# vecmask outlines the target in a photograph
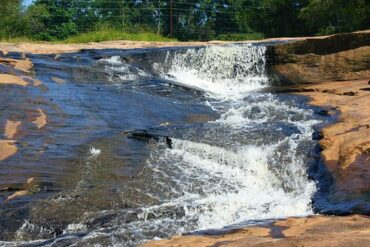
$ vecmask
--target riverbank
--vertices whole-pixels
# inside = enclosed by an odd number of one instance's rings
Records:
[[[80,43],[74,43],[62,44],[46,42],[38,42],[34,43],[26,42],[14,43],[0,42],[0,51],[5,57],[8,52],[40,54],[46,54],[69,53],[78,52],[82,50],[95,49],[95,50],[104,49],[126,49],[149,48],[174,47],[185,47],[198,46],[217,45],[239,43],[266,43],[271,42],[294,41],[301,41],[310,40],[307,42],[311,42],[315,40],[321,40],[333,37],[337,37],[339,35],[335,34],[333,35],[302,37],[290,37],[270,38],[258,40],[249,40],[234,42],[236,41],[221,41],[217,40],[205,42],[198,41],[192,42],[172,42],[174,41],[158,42],[132,41],[123,40],[98,42]],[[353,34],[370,34],[370,30],[365,30],[352,33]]]
[[[370,239],[370,221],[369,217],[357,215],[343,217],[329,216],[316,216],[304,218],[291,218],[276,221],[270,225],[245,228],[219,235],[211,236],[200,236],[192,235],[175,237],[169,240],[153,241],[143,245],[143,247],[159,247],[168,246],[175,247],[195,246],[199,247],[218,246],[248,247],[277,246],[285,247],[292,246],[305,246],[309,247],[338,246],[368,246]]]
[[[327,168],[334,178],[337,188],[337,192],[333,194],[333,197],[343,197],[343,191],[352,196],[370,192],[370,87],[370,80],[358,80],[356,81],[347,81],[327,82],[303,86],[305,92],[297,93],[311,98],[311,104],[318,106],[323,107],[329,111],[338,111],[340,114],[338,121],[322,130],[320,144],[323,150],[322,155]],[[370,208],[362,208],[364,212]]]
[[[169,47],[192,46],[202,46],[206,45],[232,43],[230,42],[217,41],[205,42],[152,42],[130,41],[107,41],[103,42],[95,42],[75,44],[66,44],[46,43],[48,42],[40,43],[0,43],[0,50],[4,54],[11,52],[27,53],[38,54],[46,54],[69,53],[78,52],[82,50],[91,49],[126,49],[149,48]]]
[[[307,40],[278,45],[274,47],[273,62],[271,69],[279,78],[280,88],[289,87],[290,91],[312,98],[311,104],[325,108],[329,114],[339,112],[339,117],[336,123],[324,128],[319,136],[323,160],[328,171],[333,179],[334,183],[329,193],[329,201],[334,204],[340,201],[354,202],[362,199],[362,203],[354,203],[354,206],[349,206],[351,212],[363,213],[368,214],[370,210],[369,200],[370,182],[370,115],[369,111],[370,99],[370,87],[369,83],[370,75],[370,32],[340,34],[317,40]]]
[[[16,43],[0,43],[0,51],[5,55],[10,52],[41,54],[69,53],[78,52],[82,50],[93,49],[126,49],[149,48],[174,47],[185,47],[198,46],[217,45],[239,43],[260,43],[280,41],[295,41],[309,39],[322,39],[329,36],[316,36],[314,37],[293,37],[273,38],[258,40],[252,40],[236,42],[234,41],[216,41],[202,42],[198,41],[194,42],[156,42],[134,41],[108,41],[100,42],[78,43],[61,44],[55,43],[44,42],[30,43],[26,42]]]

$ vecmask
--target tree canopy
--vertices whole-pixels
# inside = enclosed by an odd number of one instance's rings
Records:
[[[292,36],[305,35],[327,34],[365,29],[370,28],[370,3],[366,0],[226,0],[86,0],[34,0],[30,6],[23,6],[21,0],[0,0],[0,39],[6,39],[23,36],[38,40],[63,40],[75,34],[102,29],[121,30],[125,32],[137,32],[144,31],[156,33],[168,37],[172,37],[182,40],[206,40],[221,38],[243,39],[243,34],[258,34],[265,37]]]

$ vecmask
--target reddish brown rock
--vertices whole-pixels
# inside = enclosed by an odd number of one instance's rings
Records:
[[[0,138],[0,161],[4,160],[15,154],[17,152],[17,148],[14,140],[1,140]]]
[[[320,39],[309,39],[288,43],[276,45],[271,52],[270,58],[272,65],[272,71],[278,76],[279,80],[286,83],[296,84],[331,81],[356,80],[370,78],[370,31],[335,35]]]
[[[28,85],[28,82],[23,79],[22,77],[14,75],[6,74],[0,74],[0,85],[3,84],[13,85],[26,86]]]
[[[5,131],[4,136],[9,139],[12,139],[17,133],[18,129],[21,124],[21,122],[19,121],[15,121],[7,120],[5,127]]]
[[[369,246],[370,240],[370,217],[354,215],[345,217],[325,216],[319,216],[304,218],[289,218],[285,220],[279,220],[268,226],[251,227],[235,231],[224,235],[210,236],[178,236],[174,237],[169,240],[153,241],[144,244],[143,247],[213,247],[220,246],[247,247],[278,246],[291,247],[301,246],[310,247],[355,246],[362,247]]]
[[[361,80],[359,81],[329,82],[304,86],[305,89],[314,89],[313,91],[309,91],[298,93],[311,97],[311,104],[328,108],[334,108],[339,111],[340,115],[338,121],[322,130],[323,138],[320,142],[323,149],[322,154],[326,165],[334,178],[337,189],[344,192],[354,194],[366,193],[370,191],[370,91],[363,89],[368,87],[368,80]]]
[[[9,66],[15,69],[23,72],[28,73],[30,72],[33,66],[32,62],[28,59],[21,60],[17,59],[13,59],[9,58],[0,57],[0,64],[7,66]]]
[[[47,116],[44,112],[43,110],[38,108],[37,111],[38,111],[38,115],[32,123],[34,123],[37,127],[39,129],[43,128],[47,123]]]

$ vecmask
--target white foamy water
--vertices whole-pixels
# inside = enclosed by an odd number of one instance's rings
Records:
[[[96,157],[100,155],[101,154],[101,150],[93,147],[91,147],[89,151],[90,151],[91,157]]]
[[[221,118],[210,124],[227,130],[230,135],[226,134],[213,145],[181,139],[173,139],[173,147],[154,151],[148,162],[158,181],[163,181],[167,177],[173,181],[176,198],[172,198],[161,205],[145,209],[146,212],[158,213],[161,207],[181,208],[185,214],[180,221],[189,222],[190,227],[183,227],[177,232],[214,228],[219,228],[238,223],[257,220],[281,218],[291,216],[303,216],[312,214],[311,197],[316,190],[315,183],[308,180],[304,158],[297,150],[300,143],[311,139],[313,127],[318,121],[310,119],[311,111],[286,104],[271,94],[253,93],[254,90],[267,86],[268,78],[265,71],[265,46],[234,45],[236,46],[215,46],[197,49],[189,49],[184,52],[167,53],[166,63],[170,64],[168,72],[172,79],[184,85],[205,91],[210,98],[211,106],[221,114]],[[261,124],[281,122],[296,128],[298,132],[279,140],[264,141],[265,145],[241,145],[228,141],[231,136],[240,135],[241,140],[249,127],[257,128]],[[266,138],[256,135],[255,140]],[[205,143],[209,136],[204,134]]]
[[[122,64],[122,60],[120,56],[112,56],[112,57],[100,59],[99,62],[105,62],[111,64],[121,65]]]
[[[124,61],[120,56],[113,56],[109,58],[105,58],[98,60],[95,64],[95,66],[103,65],[104,67],[104,71],[106,75],[106,79],[111,82],[125,82],[138,80],[141,76],[142,77],[148,76],[148,74],[142,70],[135,66],[132,66]]]
[[[174,180],[182,195],[174,200],[166,202],[163,207],[170,205],[176,208],[183,208],[185,213],[183,221],[196,222],[196,229],[221,228],[228,225],[250,220],[272,219],[290,216],[299,216],[311,214],[310,199],[315,189],[315,184],[307,180],[305,173],[305,166],[302,160],[294,158],[282,169],[280,175],[270,168],[273,163],[272,159],[276,147],[283,143],[290,143],[289,138],[274,145],[257,147],[253,145],[239,147],[234,150],[183,140],[173,139],[173,149],[168,149],[159,155],[155,154],[149,162],[159,179],[171,169],[171,173],[176,173]],[[290,155],[295,155],[293,142]],[[158,211],[158,206],[145,209]]]
[[[268,79],[265,73],[265,57],[266,47],[262,46],[237,45],[227,46],[211,46],[204,48],[192,49],[188,49],[184,52],[168,52],[165,63],[169,65],[168,75],[185,85],[203,90],[208,93],[213,97],[224,99],[230,99],[234,100],[243,96],[247,92],[266,86]]]

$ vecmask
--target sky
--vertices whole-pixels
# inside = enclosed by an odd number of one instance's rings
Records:
[[[33,0],[23,0],[23,3],[28,6],[29,5],[30,5]]]

